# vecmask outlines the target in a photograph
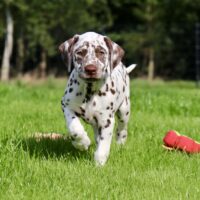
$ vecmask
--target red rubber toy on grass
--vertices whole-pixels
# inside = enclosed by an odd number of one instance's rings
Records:
[[[169,150],[178,149],[176,150],[181,150],[187,153],[200,153],[200,143],[199,143],[191,138],[187,137],[188,136],[181,135],[177,132],[173,130],[169,130],[171,131],[168,131],[163,139],[164,144],[163,147]]]

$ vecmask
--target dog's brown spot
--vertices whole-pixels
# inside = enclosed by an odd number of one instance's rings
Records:
[[[98,130],[98,134],[101,135],[102,133],[102,127],[99,127]]]
[[[74,83],[78,85],[80,84],[75,78]]]
[[[110,90],[113,95],[114,95],[116,91],[115,90],[111,88]]]
[[[104,140],[104,137],[100,136],[100,140]]]
[[[105,128],[108,128],[110,126],[111,122],[111,120],[109,119],[107,119],[107,125],[106,123]]]
[[[65,106],[64,105],[64,103],[62,99],[61,101],[61,105]]]
[[[92,83],[88,83],[86,89],[85,103],[86,102],[88,102],[91,98],[91,97],[94,93],[92,90],[92,85],[93,87]]]
[[[73,90],[73,88],[69,88],[69,92],[70,94]]]
[[[82,92],[78,92],[77,94],[76,92],[76,96],[81,96],[82,94]]]
[[[80,109],[83,115],[84,113],[85,115],[85,108],[84,110],[81,106]]]
[[[114,106],[113,102],[110,103],[111,107],[111,111],[113,108],[113,104]]]
[[[126,105],[128,105],[128,99],[129,98],[125,97]]]
[[[98,94],[100,96],[106,96],[106,93],[104,92],[99,91]]]
[[[76,116],[80,117],[82,115],[80,113],[76,112],[75,111]]]
[[[76,138],[77,136],[77,134],[73,134],[72,137]]]
[[[109,87],[108,88],[108,84],[106,84],[106,91],[108,91]]]
[[[93,118],[94,119],[97,124],[98,122],[98,121],[95,115]]]

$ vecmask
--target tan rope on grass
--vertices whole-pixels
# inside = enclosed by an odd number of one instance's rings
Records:
[[[65,135],[57,133],[42,133],[38,132],[36,133],[35,133],[33,137],[37,140],[35,141],[40,141],[44,139],[56,140],[63,139],[65,140],[70,139]]]

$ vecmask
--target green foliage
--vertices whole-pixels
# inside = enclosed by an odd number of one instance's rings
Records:
[[[200,141],[199,128],[200,119],[198,111],[200,110],[200,95],[199,91],[192,82],[165,82],[157,81],[150,85],[146,81],[138,80],[131,82],[131,116],[129,124],[129,133],[127,143],[121,148],[116,145],[114,136],[108,163],[102,168],[95,167],[93,157],[95,148],[92,128],[85,126],[92,140],[92,145],[88,152],[80,152],[74,149],[68,140],[60,140],[54,141],[47,139],[38,141],[33,137],[35,132],[51,132],[66,133],[65,123],[60,104],[60,99],[64,92],[65,80],[52,80],[42,83],[25,84],[21,82],[12,82],[8,84],[0,84],[0,95],[5,98],[0,98],[1,109],[0,122],[0,199],[4,200],[33,199],[102,199],[151,200],[160,199],[164,200],[175,199],[188,199],[195,200],[199,198],[200,192],[197,184],[200,180],[200,173],[199,168],[200,162],[199,155],[188,155],[179,151],[169,152],[162,148],[162,139],[168,129],[175,129],[181,133]]]
[[[157,0],[89,0],[43,0],[39,1],[35,0],[28,1],[22,0],[2,0],[0,3],[0,40],[3,48],[5,32],[5,6],[9,6],[12,12],[15,24],[14,31],[14,52],[12,60],[17,60],[18,53],[17,44],[17,40],[20,38],[26,50],[25,54],[24,62],[34,61],[35,66],[40,60],[40,51],[46,51],[49,60],[52,59],[56,60],[58,56],[57,51],[57,46],[62,42],[73,36],[75,34],[79,34],[88,31],[94,31],[108,35],[126,50],[125,64],[136,63],[140,66],[138,74],[145,75],[147,70],[150,49],[153,49],[155,53],[154,57],[156,74],[158,76],[174,78],[186,78],[195,79],[194,59],[195,39],[194,27],[196,22],[200,21],[200,5],[198,0],[191,1],[189,0],[165,0],[161,1]],[[14,61],[13,66],[17,69]]]
[[[3,35],[4,30],[3,26],[3,22],[1,18],[0,19],[0,39]]]

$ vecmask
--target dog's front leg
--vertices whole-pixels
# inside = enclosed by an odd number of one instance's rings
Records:
[[[69,133],[72,139],[72,143],[74,147],[80,150],[87,150],[91,143],[91,142],[78,117],[75,113],[75,112],[71,110],[67,107],[63,107],[63,110],[67,126],[69,130]]]
[[[113,131],[114,125],[114,117],[106,120],[105,121],[101,126],[99,126],[98,130],[98,134],[96,138],[97,146],[97,148],[94,155],[95,159],[97,165],[104,165],[106,162],[108,158],[110,150],[110,146],[111,144]]]

